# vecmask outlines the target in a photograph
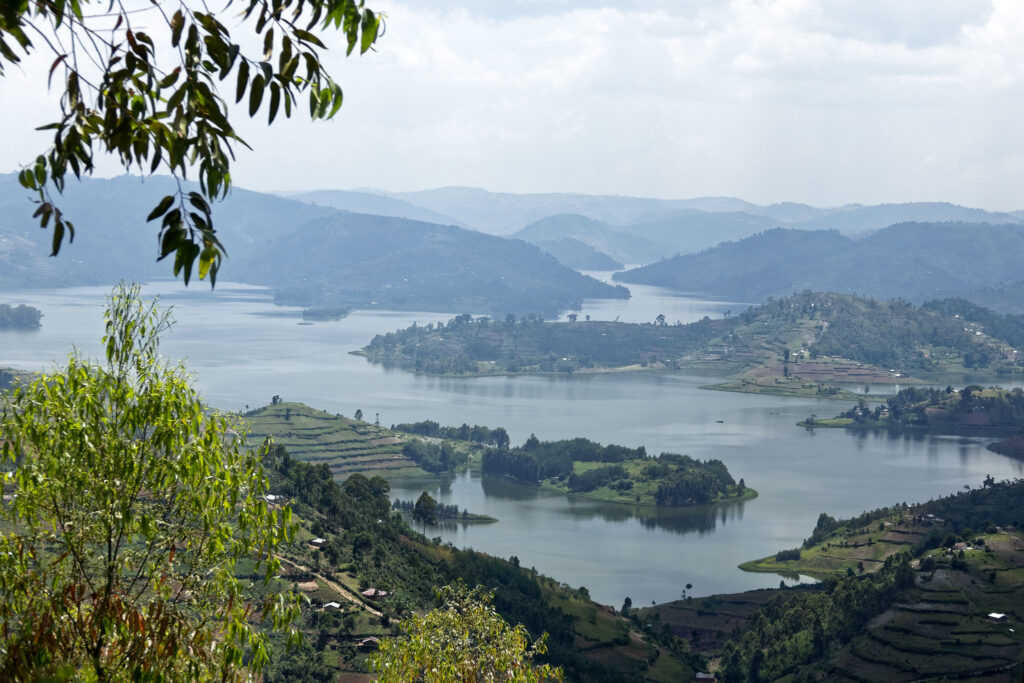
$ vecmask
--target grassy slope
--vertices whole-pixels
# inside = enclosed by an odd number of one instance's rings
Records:
[[[283,445],[294,458],[318,464],[325,462],[336,476],[346,476],[353,473],[393,475],[422,475],[427,474],[402,453],[402,443],[409,437],[397,434],[375,425],[346,418],[309,407],[301,403],[283,402],[257,409],[247,414],[249,441],[254,443],[268,436],[273,437],[275,443]]]

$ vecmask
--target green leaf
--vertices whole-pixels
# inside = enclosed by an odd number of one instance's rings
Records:
[[[239,65],[236,90],[236,103],[240,102],[243,97],[248,84],[249,72],[249,63],[243,59],[243,60]]]
[[[380,18],[374,14],[370,9],[364,11],[362,22],[362,32],[361,37],[360,52],[364,53],[369,50],[378,37],[378,32],[380,24]]]
[[[168,195],[163,197],[156,207],[151,211],[146,220],[149,222],[164,214],[174,202],[174,196]]]
[[[263,60],[269,60],[273,53],[273,48],[274,28],[269,28],[264,37],[263,52]]]
[[[293,34],[300,42],[313,44],[323,49],[327,48],[318,37],[310,32],[299,29],[294,29]]]
[[[277,82],[272,82],[270,87],[271,91],[271,96],[269,109],[268,124],[272,124],[276,116],[280,104],[281,96],[281,89]]]
[[[64,233],[64,224],[60,217],[58,216],[55,221],[52,239],[52,251],[51,256],[57,256],[63,241]]]
[[[177,47],[180,41],[182,30],[184,26],[184,17],[181,10],[179,8],[172,17],[171,24],[172,33],[171,38],[172,46]]]
[[[262,75],[257,75],[254,78],[250,87],[249,106],[249,115],[253,117],[260,107],[265,83]]]

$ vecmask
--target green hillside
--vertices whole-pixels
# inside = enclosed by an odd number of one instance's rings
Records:
[[[386,475],[425,474],[411,459],[402,454],[405,438],[379,426],[314,409],[300,403],[279,402],[273,405],[257,409],[245,415],[248,425],[248,440],[254,444],[267,437],[273,437],[274,443],[284,447],[296,459],[316,464],[326,464],[334,476],[343,477],[353,473]]]
[[[884,406],[877,406],[873,410],[862,404],[857,405],[831,419],[823,420],[810,418],[798,424],[808,427],[889,428],[921,427],[983,430],[987,433],[1005,436],[1009,432],[1024,428],[1024,391],[1018,387],[1010,391],[995,387],[984,388],[979,385],[970,385],[960,390],[910,387],[887,399]],[[1003,452],[997,444],[992,450]]]
[[[1018,224],[993,225],[978,223],[904,223],[892,225],[857,240],[835,231],[773,229],[736,242],[728,242],[700,253],[677,256],[614,276],[617,281],[668,287],[683,291],[748,301],[763,301],[770,297],[783,297],[806,289],[850,293],[883,299],[903,298],[916,301],[958,295],[1020,279],[1020,264],[1024,259],[1024,227]]]
[[[533,638],[548,633],[548,652],[542,659],[563,668],[568,680],[598,683],[689,680],[702,659],[656,641],[639,626],[605,606],[592,603],[585,588],[574,589],[520,565],[517,558],[502,559],[432,541],[410,528],[399,513],[391,513],[388,483],[382,478],[354,474],[339,483],[326,468],[292,458],[280,445],[264,458],[273,494],[289,502],[300,527],[294,543],[281,555],[286,574],[279,584],[303,592],[310,600],[303,605],[300,626],[307,636],[303,648],[276,658],[266,679],[270,683],[317,675],[317,680],[365,681],[366,650],[359,647],[365,638],[399,636],[398,619],[432,608],[435,587],[462,580],[471,586],[479,584],[495,591],[494,606],[507,623],[524,625]],[[372,588],[371,597],[362,593]]]
[[[659,320],[645,325],[598,321],[545,322],[535,317],[495,319],[458,316],[446,324],[418,326],[375,337],[360,353],[375,361],[398,364],[406,370],[435,374],[485,375],[533,372],[561,373],[700,368],[735,377],[733,381],[714,388],[788,394],[806,394],[849,399],[852,395],[824,384],[912,383],[919,380],[956,381],[968,375],[976,380],[1020,377],[1024,369],[1024,354],[1015,347],[1024,345],[1024,316],[1001,316],[959,299],[936,301],[920,307],[902,301],[886,302],[851,295],[807,292],[775,300],[723,319],[671,325]]]
[[[996,483],[988,479],[982,487],[916,506],[898,505],[869,512],[849,520],[837,520],[824,513],[802,547],[742,565],[747,570],[821,576],[823,583],[813,590],[782,590],[759,611],[742,616],[741,633],[720,649],[726,677],[757,671],[767,681],[788,673],[794,680],[897,681],[964,679],[1008,682],[1020,680],[1024,637],[1020,622],[1024,615],[1024,535],[1018,530],[1024,520],[1024,481]],[[713,615],[717,609],[713,603],[702,610]]]

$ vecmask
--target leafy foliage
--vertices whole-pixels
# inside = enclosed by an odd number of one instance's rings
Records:
[[[424,490],[417,500],[413,509],[413,518],[421,523],[433,525],[437,523],[437,502]]]
[[[290,510],[269,511],[263,498],[268,486],[259,459],[244,446],[223,417],[206,414],[182,367],[166,367],[157,354],[160,334],[170,326],[169,315],[139,301],[137,287],[121,287],[112,293],[107,314],[106,365],[93,364],[72,354],[64,369],[12,390],[0,419],[4,490],[12,499],[0,511],[4,525],[0,543],[0,677],[11,681],[70,675],[98,680],[244,678],[247,668],[261,670],[269,660],[267,630],[287,629],[298,613],[297,604],[285,594],[248,595],[248,582],[234,577],[235,560],[254,558],[268,582],[278,570],[274,550],[291,537]]]
[[[749,620],[745,632],[726,644],[722,651],[721,679],[728,683],[777,680],[802,665],[823,656],[832,644],[846,642],[853,638],[870,619],[889,607],[901,592],[913,586],[914,578],[908,554],[902,553],[886,559],[884,567],[877,572],[860,577],[850,576],[840,580],[829,579],[823,591],[809,591],[787,599],[777,596]]]
[[[511,628],[491,605],[493,594],[480,586],[470,590],[463,583],[440,588],[437,597],[440,607],[422,616],[414,616],[402,622],[402,628],[408,635],[399,639],[383,639],[379,650],[371,659],[371,667],[380,674],[377,679],[380,683],[413,681],[448,682],[505,681],[528,682],[563,679],[561,671],[547,664],[535,665],[532,661],[535,656],[546,651],[546,635],[531,643],[527,630],[521,624]]]
[[[36,216],[44,229],[53,223],[52,254],[58,254],[65,238],[74,239],[74,227],[55,202],[52,192],[62,193],[68,173],[78,178],[92,173],[97,152],[113,154],[124,168],[151,174],[162,168],[179,178],[196,169],[200,191],[179,190],[160,199],[146,220],[160,220],[159,258],[174,255],[174,273],[188,282],[195,264],[200,278],[215,278],[225,251],[214,231],[209,201],[225,196],[231,185],[230,165],[235,144],[245,145],[228,120],[228,106],[220,94],[221,83],[234,73],[234,101],[246,100],[250,117],[265,110],[270,124],[282,109],[286,117],[306,94],[312,119],[331,119],[342,105],[342,90],[321,64],[320,53],[327,48],[315,32],[334,28],[344,32],[348,52],[370,50],[382,27],[381,18],[357,0],[239,0],[240,16],[252,22],[260,52],[246,52],[225,24],[203,4],[198,10],[181,1],[174,10],[156,1],[142,16],[120,4],[84,0],[24,1],[4,4],[0,17],[0,70],[19,63],[37,48],[36,40],[52,53],[49,84],[57,77],[61,93],[58,120],[41,128],[53,131],[53,145],[19,174],[21,185],[38,193]],[[157,48],[166,35],[173,49]],[[156,25],[162,35],[146,32],[146,25]],[[106,11],[86,13],[94,5],[106,6]]]

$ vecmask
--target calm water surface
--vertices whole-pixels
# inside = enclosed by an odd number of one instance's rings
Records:
[[[177,325],[160,348],[168,357],[185,359],[205,399],[214,406],[236,410],[268,404],[273,394],[351,416],[357,408],[385,424],[430,419],[446,424],[473,423],[506,427],[515,443],[534,433],[543,440],[585,435],[595,440],[723,460],[737,479],[741,477],[762,494],[756,500],[715,509],[658,511],[584,502],[467,474],[440,486],[436,481],[395,483],[394,494],[413,499],[425,488],[441,501],[499,518],[499,524],[428,529],[427,534],[503,557],[518,556],[521,562],[572,585],[585,585],[596,600],[618,606],[628,594],[636,604],[678,598],[684,585],[692,582],[694,595],[778,585],[779,576],[748,574],[735,569],[738,563],[799,545],[822,511],[841,517],[895,502],[925,500],[954,492],[991,474],[998,479],[1022,476],[1023,464],[985,450],[989,439],[918,434],[912,436],[799,429],[793,424],[811,413],[830,416],[849,407],[841,402],[705,391],[698,388],[714,378],[652,373],[591,376],[463,379],[424,377],[383,369],[347,352],[365,345],[376,333],[449,319],[450,313],[359,311],[338,322],[299,325],[296,310],[273,307],[271,297],[260,288],[221,283],[213,294],[200,286],[185,292],[177,283],[151,284],[145,290],[176,306]],[[44,311],[43,327],[32,332],[0,332],[0,365],[43,370],[64,358],[73,345],[87,356],[100,357],[104,287],[0,293],[0,303],[30,303]],[[631,301],[587,302],[581,315],[646,323],[662,312],[670,322],[745,310],[745,304],[692,299],[658,289],[633,286]]]

